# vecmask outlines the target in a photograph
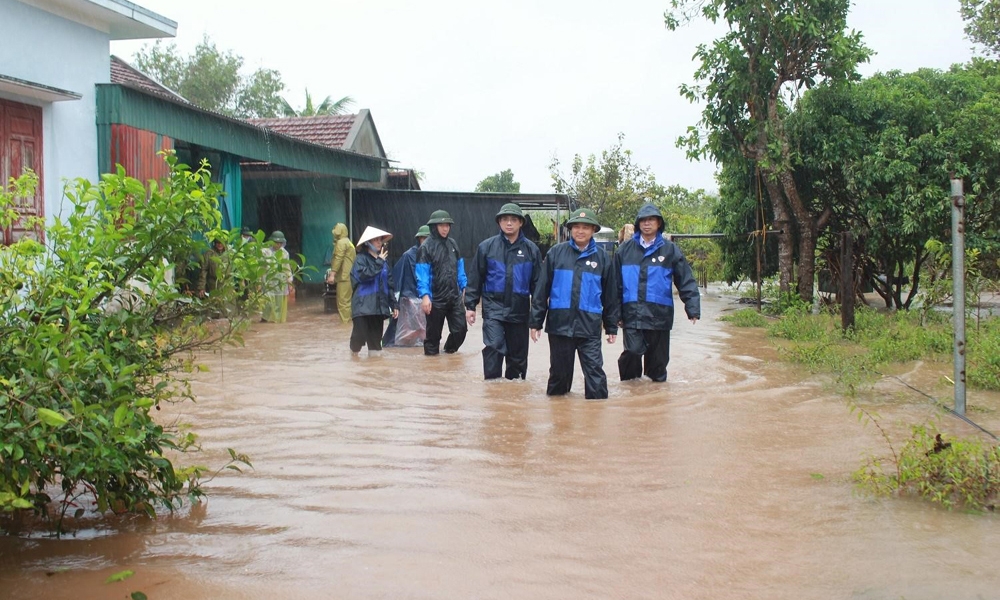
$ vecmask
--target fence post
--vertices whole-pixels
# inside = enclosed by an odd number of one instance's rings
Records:
[[[855,326],[855,295],[853,255],[854,240],[852,231],[842,232],[841,243],[841,270],[840,293],[842,328],[845,332]]]
[[[953,307],[954,345],[953,355],[955,388],[954,393],[955,412],[960,415],[966,415],[966,380],[965,277],[964,259],[965,255],[965,200],[962,180],[953,178],[951,182],[952,218]]]

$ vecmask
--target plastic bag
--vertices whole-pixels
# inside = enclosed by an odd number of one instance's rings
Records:
[[[395,346],[422,346],[425,337],[426,323],[426,316],[421,308],[419,299],[407,297],[400,297],[398,304],[399,311],[396,326]]]

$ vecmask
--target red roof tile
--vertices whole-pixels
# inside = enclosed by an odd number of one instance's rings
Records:
[[[314,143],[337,149],[344,149],[344,145],[358,115],[330,115],[299,117],[248,119],[249,123],[286,135]]]
[[[112,55],[110,65],[110,81],[114,84],[133,84],[143,89],[159,95],[166,95],[178,99],[187,101],[179,95],[133,67],[117,56]]]

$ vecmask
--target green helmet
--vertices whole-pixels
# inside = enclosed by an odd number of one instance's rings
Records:
[[[525,220],[521,207],[515,203],[508,203],[503,205],[496,215],[496,219],[498,222],[501,216],[510,215],[518,217],[523,223]]]
[[[430,230],[428,225],[421,225],[418,229],[414,237],[416,238],[425,237],[430,237]]]
[[[273,242],[278,242],[285,243],[286,239],[282,231],[276,229],[271,235],[269,239]]]
[[[581,208],[572,213],[569,219],[565,223],[566,228],[573,224],[580,223],[591,225],[598,229],[602,226],[595,220],[594,211],[588,208]]]
[[[448,212],[444,210],[436,210],[430,215],[430,219],[428,220],[427,225],[446,224],[454,224],[453,220]]]

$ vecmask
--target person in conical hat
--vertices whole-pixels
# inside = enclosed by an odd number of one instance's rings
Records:
[[[357,253],[351,273],[351,280],[353,291],[351,310],[353,323],[353,328],[349,344],[351,351],[355,354],[359,353],[362,347],[367,345],[370,354],[381,351],[384,320],[398,315],[397,304],[392,276],[387,263],[388,251],[386,244],[393,234],[368,225],[357,242]]]
[[[351,242],[347,228],[344,223],[337,223],[332,231],[334,240],[331,265],[331,274],[336,288],[337,306],[340,318],[343,323],[351,322],[352,318],[351,308],[352,296],[352,288],[350,274],[353,267],[356,255],[355,245]]]

